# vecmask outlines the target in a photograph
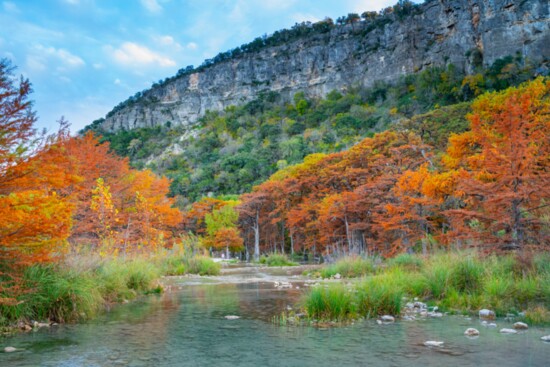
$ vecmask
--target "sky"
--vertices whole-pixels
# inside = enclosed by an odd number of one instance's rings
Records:
[[[256,37],[289,27],[298,22],[323,20],[327,15],[333,19],[351,12],[361,13],[367,10],[377,10],[395,4],[397,0],[16,0],[6,1],[0,0],[0,58],[7,58],[17,67],[16,72],[31,80],[34,92],[31,97],[38,115],[37,127],[54,132],[57,127],[57,122],[62,116],[71,123],[73,132],[102,117],[116,105],[130,96],[149,87],[152,83],[173,75],[181,68],[191,65],[198,66],[206,59],[251,41]]]

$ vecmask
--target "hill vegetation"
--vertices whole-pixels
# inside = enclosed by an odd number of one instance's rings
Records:
[[[416,132],[428,143],[444,150],[449,134],[462,132],[467,129],[466,115],[469,110],[469,101],[486,91],[504,89],[532,78],[536,70],[526,60],[511,56],[497,61],[488,69],[480,68],[476,74],[465,75],[452,65],[443,68],[433,67],[417,74],[406,76],[397,84],[376,83],[372,88],[330,92],[324,99],[316,100],[308,99],[301,93],[295,94],[293,103],[283,103],[275,92],[262,94],[257,99],[242,106],[232,106],[221,112],[208,112],[195,127],[167,126],[123,131],[114,134],[98,131],[117,154],[129,157],[133,165],[138,168],[147,167],[172,179],[171,194],[180,197],[178,201],[182,207],[207,195],[239,194],[248,192],[278,170],[300,162],[309,154],[337,152],[348,149],[366,137],[395,126]]]

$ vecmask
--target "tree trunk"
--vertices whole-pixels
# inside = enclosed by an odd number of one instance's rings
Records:
[[[282,238],[281,243],[281,253],[284,254],[285,254],[285,248],[284,250],[285,244],[285,229],[284,222],[281,222],[281,234]]]
[[[253,227],[254,231],[254,236],[255,240],[254,245],[254,259],[255,261],[259,261],[260,255],[260,251],[259,244],[260,240],[259,227],[259,213],[257,210],[256,216],[256,220]]]
[[[345,215],[345,223],[346,237],[348,244],[348,252],[351,253],[352,249],[352,241],[350,237],[348,220],[347,219],[347,215]]]

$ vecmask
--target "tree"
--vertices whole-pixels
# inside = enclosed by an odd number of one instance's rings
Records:
[[[229,258],[229,251],[240,251],[243,247],[243,241],[238,232],[237,225],[239,214],[235,209],[235,207],[239,202],[235,202],[224,206],[221,208],[205,215],[205,219],[207,236],[205,240],[206,244],[217,249],[226,249],[226,257]]]
[[[245,194],[241,197],[242,203],[236,208],[239,212],[239,219],[241,222],[243,227],[252,229],[254,234],[254,260],[259,262],[260,252],[260,215],[265,206],[268,198],[265,193],[259,191]]]
[[[73,180],[72,174],[59,170],[51,170],[52,164],[59,161],[60,156],[57,143],[65,134],[63,124],[58,135],[49,138],[36,136],[34,126],[36,119],[30,100],[31,86],[28,80],[21,78],[17,80],[12,73],[14,69],[8,60],[2,59],[0,63],[0,240],[0,295],[0,303],[13,303],[20,288],[18,284],[20,272],[24,266],[37,262],[51,261],[52,257],[62,252],[64,243],[69,234],[71,223],[72,206],[61,193],[61,188],[69,184],[65,179]]]
[[[451,137],[444,161],[448,169],[458,169],[460,178],[458,185],[465,208],[449,211],[455,231],[464,233],[472,238],[492,247],[496,245],[499,249],[523,249],[527,244],[536,242],[545,243],[549,237],[548,231],[542,231],[540,212],[541,207],[545,207],[550,196],[550,174],[547,167],[550,162],[550,145],[547,140],[550,135],[550,80],[540,78],[516,88],[510,88],[502,92],[488,93],[476,99],[472,106],[472,113],[468,117],[471,124],[471,131]]]

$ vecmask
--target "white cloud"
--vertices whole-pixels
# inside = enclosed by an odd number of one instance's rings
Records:
[[[78,0],[63,0],[67,3],[71,5],[77,5],[81,2]]]
[[[103,68],[104,66],[103,64],[99,63],[95,63],[92,65],[94,69],[98,70]]]
[[[114,80],[114,84],[116,85],[120,85],[121,84],[121,80],[117,78]]]
[[[163,8],[160,5],[157,1],[158,0],[141,0],[141,3],[144,8],[148,11],[156,14],[161,12]]]
[[[39,55],[52,57],[56,58],[63,63],[64,66],[71,67],[79,67],[85,65],[85,62],[79,57],[73,54],[66,50],[62,49],[57,49],[53,47],[46,47],[42,45],[36,45],[35,50]]]
[[[15,13],[19,12],[19,10],[15,3],[14,3],[10,1],[4,1],[3,3],[3,7],[5,11]]]
[[[46,70],[46,66],[42,60],[38,57],[32,56],[27,56],[26,61],[26,69],[33,72],[41,72],[45,70]]]
[[[187,49],[191,50],[195,50],[199,47],[198,46],[195,42],[189,42],[186,46]]]
[[[173,37],[169,35],[164,35],[166,36],[160,36],[156,38],[158,42],[162,44],[163,45],[171,45],[175,43],[175,42]]]
[[[53,47],[48,47],[38,44],[30,48],[26,58],[26,66],[29,71],[42,72],[48,69],[50,70],[55,67],[58,72],[64,72],[71,69],[75,69],[84,66],[85,64],[84,60],[64,49],[57,49]]]
[[[162,67],[170,67],[176,65],[175,61],[152,51],[146,47],[132,42],[124,42],[119,49],[114,49],[110,46],[107,47],[107,51],[110,52],[115,61],[124,65],[140,65],[155,64]]]

